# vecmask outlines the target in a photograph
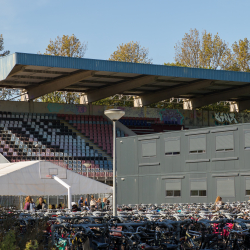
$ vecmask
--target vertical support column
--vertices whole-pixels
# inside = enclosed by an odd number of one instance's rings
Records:
[[[80,96],[80,104],[88,104],[88,98],[86,94],[84,94]]]
[[[139,98],[135,98],[134,101],[134,107],[142,107],[142,99],[138,97]]]
[[[27,92],[24,88],[22,91],[21,89],[21,101],[28,101],[29,100]]]
[[[237,102],[231,102],[230,105],[230,112],[239,112],[239,103]]]
[[[117,122],[113,121],[113,216],[117,216],[117,199],[116,194],[117,190],[116,175],[116,123]]]
[[[34,113],[34,105],[33,100],[30,100],[28,101],[29,105],[29,111],[30,113]]]
[[[183,102],[183,109],[188,110],[192,110],[193,109],[192,104],[192,102],[191,101],[187,99],[187,100]]]

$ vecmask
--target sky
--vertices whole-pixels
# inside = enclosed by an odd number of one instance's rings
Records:
[[[174,48],[175,44],[183,38],[185,33],[188,33],[190,29],[197,29],[201,33],[205,30],[215,35],[218,31],[219,36],[231,46],[233,42],[237,41],[246,37],[250,39],[249,28],[249,20],[250,0],[244,0],[237,1],[227,0],[127,0],[80,0],[82,1],[74,0],[0,0],[0,34],[3,34],[5,49],[11,52],[38,53],[39,51],[43,54],[51,38],[53,41],[57,36],[70,35],[74,34],[82,42],[88,42],[88,48],[84,58],[101,59],[107,60],[116,49],[119,44],[126,43],[132,41],[138,41],[142,46],[149,49],[149,56],[154,64],[162,64],[165,62],[174,62],[174,58],[175,52]]]

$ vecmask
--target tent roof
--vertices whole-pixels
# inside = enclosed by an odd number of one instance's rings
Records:
[[[50,162],[42,161],[25,161],[27,162],[12,163],[8,163],[0,164],[0,195],[34,195],[38,196],[45,195],[67,195],[67,189],[53,179],[45,178],[49,173],[49,169],[57,170],[58,174],[59,179],[62,176],[64,182],[71,186],[72,195],[84,194],[105,193],[112,193],[113,188],[107,185],[89,178],[83,176],[79,174],[56,165]]]

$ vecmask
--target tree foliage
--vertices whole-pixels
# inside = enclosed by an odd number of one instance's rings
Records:
[[[139,42],[135,42],[131,41],[131,42],[117,46],[117,50],[113,52],[110,56],[109,60],[114,61],[128,62],[135,63],[143,63],[148,64],[152,63],[152,59],[150,59],[148,55],[150,51],[146,48],[141,46]],[[120,106],[133,107],[133,97],[127,98],[128,97],[117,96],[113,96],[115,97],[110,97],[94,102],[93,105],[97,105],[116,106]]]
[[[0,100],[7,100],[14,97],[15,96],[19,94],[19,90],[15,89],[7,88],[0,88]],[[0,58],[6,56],[10,54],[10,51],[9,50],[5,50],[4,52],[4,39],[2,33],[0,36]]]
[[[81,42],[73,33],[71,36],[67,35],[63,35],[62,37],[57,36],[57,37],[54,41],[50,40],[50,42],[46,49],[45,55],[63,56],[68,57],[73,57],[80,58],[84,57],[85,53],[87,49],[87,43],[83,42]],[[80,93],[70,92],[56,91],[51,93],[50,93],[38,98],[38,101],[54,103],[79,104],[80,100]]]
[[[45,55],[52,55],[57,56],[72,57],[83,58],[87,49],[87,43],[81,42],[73,33],[71,36],[67,35],[63,35],[62,37],[57,36],[57,37],[54,41],[50,40],[50,42],[46,49]]]
[[[124,96],[120,97],[117,95],[118,96],[110,97],[106,98],[92,103],[94,104],[93,105],[111,106],[118,106],[133,107],[134,105],[134,98],[132,97],[128,98]]]
[[[74,104],[79,104],[80,102],[80,93],[69,92],[63,91],[56,91],[51,93],[50,93],[43,96],[39,98],[39,101],[50,103],[57,103]]]
[[[0,53],[1,51],[0,56],[1,57],[8,55],[10,52],[9,50],[3,51],[4,49],[4,41],[2,33],[0,36]]]
[[[214,36],[210,33],[206,31],[203,32],[201,36],[197,29],[191,29],[189,33],[185,33],[184,37],[183,37],[181,42],[178,42],[175,46],[175,54],[174,63],[164,63],[164,65],[171,66],[187,67],[223,70],[235,71],[239,71],[250,72],[250,41],[246,38],[233,43],[231,49],[226,42],[221,39],[218,33]],[[225,112],[229,112],[229,104],[225,105],[222,103],[219,104],[215,103],[199,108],[202,110],[207,110]]]
[[[214,36],[206,31],[202,32],[202,37],[197,29],[191,29],[189,33],[185,33],[185,34],[181,42],[178,42],[175,46],[175,63],[179,65],[184,65],[188,67],[198,68],[217,69],[227,69],[230,64],[231,55],[231,51],[226,42],[219,37],[218,33]]]
[[[136,63],[143,63],[148,64],[152,63],[152,59],[151,59],[148,57],[149,51],[147,48],[141,46],[139,42],[134,42],[132,41],[125,44],[122,43],[122,44],[118,46],[116,51],[113,52],[110,57],[109,60],[114,61],[118,61]]]
[[[234,54],[233,52],[232,61],[232,70],[250,72],[250,41],[246,38],[243,40],[240,39],[238,43],[236,42],[233,43],[232,47]]]

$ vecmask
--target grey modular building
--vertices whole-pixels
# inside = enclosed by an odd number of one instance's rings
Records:
[[[218,195],[222,197],[224,201],[239,201],[248,200],[250,196],[250,123],[212,127],[190,130],[186,130],[138,136],[133,136],[121,138],[117,138],[117,180],[118,204],[178,203],[209,202],[214,202]]]

